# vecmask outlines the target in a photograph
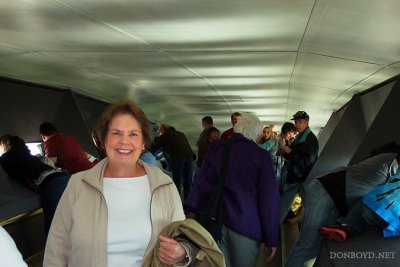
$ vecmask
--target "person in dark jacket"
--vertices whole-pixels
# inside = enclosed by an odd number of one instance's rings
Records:
[[[177,131],[168,124],[161,124],[157,132],[161,135],[157,138],[155,138],[150,150],[153,153],[161,148],[166,156],[169,165],[171,169],[172,174],[172,178],[177,188],[179,193],[181,193],[182,185],[183,182],[183,190],[184,200],[188,196],[191,190],[192,182],[193,168],[192,170],[193,161],[193,157],[194,153],[191,148],[188,140],[184,133]]]
[[[220,132],[217,128],[213,126],[213,120],[211,116],[206,116],[202,118],[202,123],[203,131],[202,131],[196,144],[198,148],[197,159],[196,161],[197,167],[200,167],[206,153],[208,149],[209,144],[214,141],[220,138]]]
[[[311,130],[309,126],[309,115],[304,111],[298,111],[293,116],[292,121],[293,119],[298,133],[290,146],[285,145],[280,148],[287,160],[287,176],[283,179],[287,182],[283,187],[283,191],[281,195],[281,201],[282,205],[281,210],[281,221],[282,223],[289,211],[294,198],[299,191],[300,187],[307,177],[317,159],[318,155],[319,146],[317,138]]]
[[[260,243],[264,243],[266,247],[267,262],[271,260],[276,252],[279,236],[279,222],[280,206],[279,191],[270,154],[265,150],[261,149],[255,142],[261,133],[262,129],[262,123],[257,117],[251,114],[243,114],[242,118],[234,127],[234,132],[231,137],[231,149],[228,163],[223,195],[223,216],[222,239],[219,245],[224,254],[227,267],[244,267],[255,266],[259,251]],[[224,148],[227,141],[219,140],[212,143],[198,173],[196,175],[193,191],[185,202],[185,206],[188,212],[193,212],[201,215],[207,207],[207,200],[211,197],[219,179],[219,174],[223,160]]]
[[[25,144],[24,140],[17,136],[5,135],[0,138],[0,150],[3,153],[0,158],[0,164],[9,177],[22,182],[32,189],[37,190],[41,196],[46,233],[48,233],[56,208],[69,180],[70,174],[65,171],[56,168],[42,162],[38,157],[31,155],[29,149]]]
[[[197,144],[198,146],[198,154],[196,164],[197,162],[197,167],[200,167],[205,155],[206,155],[209,145],[216,140],[220,139],[220,132],[217,128],[212,126],[212,127],[205,129],[202,133],[203,137],[199,140]]]

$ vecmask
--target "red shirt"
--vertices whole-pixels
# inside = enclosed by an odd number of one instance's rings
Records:
[[[79,143],[73,138],[69,136],[61,134],[56,134],[51,137],[44,143],[45,155],[48,157],[57,157],[57,161],[56,165],[74,175],[74,173],[92,168],[96,164],[89,161],[87,155],[82,149]]]
[[[220,139],[224,140],[228,140],[230,139],[232,134],[233,134],[233,127],[223,132]]]

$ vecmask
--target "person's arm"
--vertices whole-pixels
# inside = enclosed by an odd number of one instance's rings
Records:
[[[189,266],[192,258],[190,254],[191,253],[191,249],[190,245],[186,245],[186,243],[160,235],[159,240],[160,248],[159,253],[157,256],[161,263],[168,265],[173,265],[179,267],[184,267]],[[171,183],[170,190],[168,194],[171,199],[170,205],[173,207],[170,222],[179,221],[185,219],[185,216],[183,211],[182,202],[178,192],[175,185]]]
[[[168,238],[169,237],[160,236],[159,240],[160,242],[160,247],[158,257],[161,263],[169,266],[172,265],[184,267],[189,265],[191,263],[190,248],[189,246],[185,247],[182,243],[179,242],[174,239]]]
[[[24,261],[21,254],[16,246],[14,241],[8,233],[0,225],[0,266],[24,267],[27,267],[27,265]]]
[[[263,235],[262,240],[266,247],[272,248],[276,247],[279,241],[280,213],[280,208],[281,206],[280,201],[279,188],[272,163],[271,157],[266,153],[266,157],[263,157],[263,162],[260,166],[261,169],[259,174],[257,187],[258,189],[257,196],[259,215],[261,222],[261,226],[263,231]]]
[[[49,159],[55,164],[57,164],[57,157],[48,157],[48,159]]]
[[[52,141],[54,141],[54,139],[51,141],[48,139],[44,144],[44,145],[45,156],[48,158],[55,164],[57,163],[57,148],[56,146],[57,144],[53,142]]]
[[[276,253],[277,249],[277,247],[271,247],[265,246],[264,249],[265,261],[268,263],[270,263],[274,257]]]

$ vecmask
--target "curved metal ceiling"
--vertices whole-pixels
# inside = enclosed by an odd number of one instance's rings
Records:
[[[211,114],[217,127],[224,130],[230,127],[230,114],[235,111],[256,113],[264,122],[280,125],[291,118],[297,110],[306,110],[311,116],[310,124],[316,132],[325,125],[331,113],[347,102],[351,96],[400,73],[400,15],[400,0],[372,0],[255,0],[227,1],[205,0],[201,1],[167,0],[20,0],[16,1],[0,0],[0,76],[64,88],[69,88],[82,94],[109,102],[124,98],[130,98],[138,102],[153,121],[169,123],[190,135],[198,135],[201,130],[201,117]]]

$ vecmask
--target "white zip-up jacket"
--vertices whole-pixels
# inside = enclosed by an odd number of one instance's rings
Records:
[[[106,202],[103,193],[103,173],[108,160],[104,159],[91,169],[77,173],[72,176],[64,193],[58,205],[50,230],[46,245],[44,260],[44,267],[77,267],[81,266],[88,267],[107,267],[107,225],[108,219]],[[145,256],[150,252],[158,240],[161,230],[170,223],[185,219],[181,200],[173,181],[157,167],[150,165],[139,160],[139,164],[143,165],[149,180],[151,195],[150,211],[152,227],[152,235],[146,251]]]

